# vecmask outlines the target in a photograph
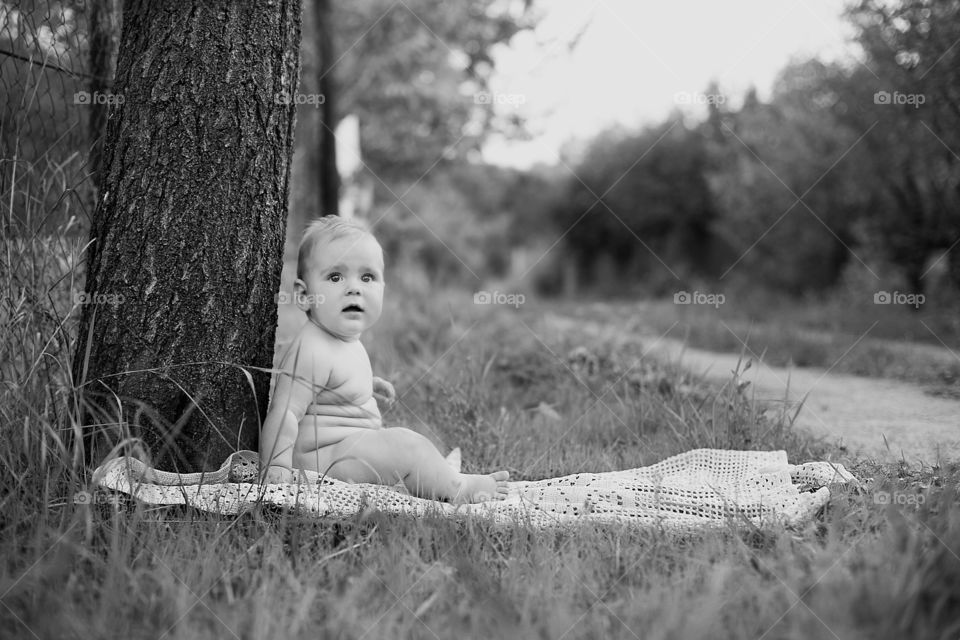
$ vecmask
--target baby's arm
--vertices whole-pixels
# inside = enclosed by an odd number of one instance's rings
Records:
[[[308,348],[284,358],[276,383],[272,400],[261,432],[260,451],[261,473],[267,481],[283,482],[293,480],[293,458],[294,448],[298,435],[299,425],[315,395],[315,387],[325,387],[330,377],[330,368],[322,364],[326,359],[310,353]]]
[[[389,407],[396,401],[396,391],[391,383],[374,375],[373,380],[373,389],[374,395],[378,402],[388,407]]]

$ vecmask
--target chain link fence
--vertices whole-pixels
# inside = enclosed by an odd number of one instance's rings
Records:
[[[77,2],[29,1],[14,2],[0,0],[0,191],[6,214],[2,231],[7,237],[28,234],[78,231],[85,230],[94,207],[96,151],[107,114],[104,89],[109,87],[119,35],[119,12],[115,0],[90,0]]]

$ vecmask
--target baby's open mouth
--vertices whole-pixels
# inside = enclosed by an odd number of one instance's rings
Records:
[[[343,308],[341,312],[363,312],[362,306],[361,308],[359,305],[349,305]]]

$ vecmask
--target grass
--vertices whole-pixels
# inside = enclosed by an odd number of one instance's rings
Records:
[[[693,536],[585,525],[549,531],[429,518],[414,520],[369,513],[338,523],[309,521],[268,506],[233,519],[179,507],[151,507],[125,500],[75,504],[76,491],[92,490],[63,434],[81,428],[70,402],[73,324],[70,250],[53,241],[7,243],[2,268],[0,427],[0,626],[8,638],[83,637],[162,638],[228,637],[445,638],[740,638],[821,637],[862,638],[956,638],[960,631],[960,467],[953,461],[918,470],[846,460],[870,491],[838,491],[819,518],[801,528],[745,532],[732,529]],[[693,447],[786,449],[792,460],[835,458],[837,452],[791,429],[788,416],[770,414],[729,385],[718,389],[675,368],[644,359],[631,315],[604,318],[622,329],[608,340],[554,330],[543,320],[550,308],[480,309],[465,303],[470,294],[452,292],[423,299],[391,292],[386,313],[368,341],[376,372],[393,381],[402,399],[385,419],[423,432],[445,447],[462,446],[467,471],[508,467],[517,479],[640,466]],[[18,222],[12,209],[5,212],[8,226]]]

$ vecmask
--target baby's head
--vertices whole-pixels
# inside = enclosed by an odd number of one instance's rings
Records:
[[[378,319],[382,310],[384,282],[383,250],[367,226],[359,221],[335,216],[325,216],[309,225],[300,244],[298,258],[297,279],[294,286],[298,305],[313,322],[337,337],[349,340],[355,339]]]
[[[315,220],[307,226],[300,243],[298,253],[297,278],[302,278],[309,268],[322,253],[324,246],[336,240],[345,239],[359,240],[364,237],[369,237],[376,240],[368,226],[360,220],[353,218],[344,218],[339,216],[329,215]]]

